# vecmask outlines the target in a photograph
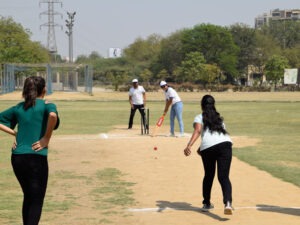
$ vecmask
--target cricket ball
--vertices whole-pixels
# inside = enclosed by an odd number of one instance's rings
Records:
[[[156,145],[154,148],[155,152],[157,149]]]

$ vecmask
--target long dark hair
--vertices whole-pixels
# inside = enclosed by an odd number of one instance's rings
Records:
[[[42,95],[45,87],[45,79],[39,76],[30,76],[25,79],[22,95],[25,100],[24,107],[25,110],[35,105],[36,98]]]
[[[215,107],[215,102],[214,98],[210,95],[204,95],[201,101],[202,113],[203,117],[204,131],[207,127],[211,132],[215,131],[219,133],[227,134],[228,133],[225,129],[223,125],[223,119],[217,111]]]

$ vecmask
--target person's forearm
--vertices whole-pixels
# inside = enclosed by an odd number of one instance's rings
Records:
[[[52,112],[49,115],[47,125],[46,131],[44,137],[48,139],[50,139],[52,135],[53,130],[57,122],[57,117],[56,113]]]
[[[11,135],[15,136],[16,132],[12,129],[2,124],[0,124],[0,130],[1,130]]]
[[[201,133],[197,130],[194,130],[194,131],[191,138],[190,139],[190,140],[187,145],[187,147],[192,147],[195,141],[199,138],[200,134]]]
[[[172,100],[168,100],[167,102],[166,100],[166,103],[164,111],[164,114],[165,116],[168,111],[169,107],[172,103]]]

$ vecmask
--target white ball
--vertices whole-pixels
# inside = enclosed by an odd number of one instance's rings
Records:
[[[102,139],[108,139],[108,135],[104,133],[102,133],[98,136]]]

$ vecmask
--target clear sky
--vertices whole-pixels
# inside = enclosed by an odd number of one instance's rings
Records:
[[[237,23],[244,23],[254,28],[254,18],[273,9],[300,9],[300,0],[188,0],[61,0],[62,5],[55,2],[55,11],[62,14],[63,18],[58,15],[55,16],[55,23],[62,26],[55,27],[55,33],[58,53],[64,57],[68,57],[68,37],[65,33],[66,29],[65,20],[68,19],[67,12],[76,12],[73,31],[74,57],[82,54],[88,56],[93,50],[106,58],[109,48],[124,48],[134,42],[137,37],[145,38],[154,33],[161,35],[165,37],[178,30],[184,28],[191,28],[197,24],[207,23],[224,26],[228,26]],[[21,23],[24,28],[29,29],[32,33],[32,40],[41,42],[45,47],[47,44],[47,38],[48,28],[39,26],[48,22],[48,17],[40,14],[48,10],[48,4],[39,2],[44,2],[47,0],[0,0],[0,15],[6,17],[11,16],[16,22]],[[60,0],[53,0],[57,2]]]

